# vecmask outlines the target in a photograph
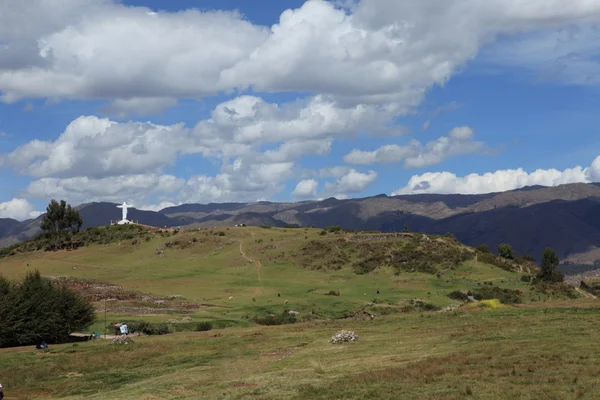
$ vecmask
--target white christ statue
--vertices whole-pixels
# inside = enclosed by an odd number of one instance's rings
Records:
[[[127,217],[128,207],[132,207],[132,205],[129,205],[125,202],[121,203],[123,204],[117,206],[117,208],[121,208],[122,210],[122,220],[117,223],[120,224],[128,224],[131,222],[127,220]]]

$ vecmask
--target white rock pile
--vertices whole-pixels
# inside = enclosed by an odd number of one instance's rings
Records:
[[[331,338],[330,342],[333,343],[353,342],[355,341],[360,337],[351,331],[349,331],[343,330],[338,332]]]

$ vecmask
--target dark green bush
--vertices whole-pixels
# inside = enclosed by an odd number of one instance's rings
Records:
[[[288,310],[284,310],[281,315],[268,315],[263,317],[257,316],[251,318],[251,321],[260,325],[280,325],[291,324],[296,323],[297,320],[295,316],[288,314]]]
[[[522,275],[520,278],[521,281],[526,282],[531,282],[532,277],[529,275]]]
[[[481,244],[477,246],[476,245],[476,250],[482,253],[491,253],[491,249],[490,249],[489,245],[485,244]]]
[[[455,300],[466,301],[468,300],[468,296],[467,294],[460,291],[453,291],[448,294],[448,297]]]
[[[503,243],[498,246],[498,253],[502,258],[511,260],[514,259],[514,252],[513,248],[509,244]]]
[[[517,255],[516,261],[520,263],[533,262],[535,262],[535,258],[532,255],[528,254],[522,254],[518,256]]]
[[[0,347],[32,345],[45,341],[49,343],[60,343],[69,342],[70,333],[87,329],[95,320],[95,308],[81,296],[64,285],[54,283],[48,279],[41,276],[38,270],[28,273],[20,284],[11,282],[4,278],[0,277],[0,314],[2,322],[0,324]]]
[[[155,324],[144,321],[137,322],[131,322],[128,324],[129,332],[134,333],[149,335],[162,335],[170,333],[168,325],[164,324]]]
[[[334,296],[340,296],[340,292],[339,291],[331,290],[325,295]]]
[[[212,330],[213,327],[211,323],[209,322],[200,322],[196,327],[196,331],[208,331]]]
[[[520,290],[506,289],[501,288],[494,286],[487,286],[478,289],[474,291],[473,296],[476,300],[498,299],[501,303],[506,304],[517,304],[522,302],[522,298]]]

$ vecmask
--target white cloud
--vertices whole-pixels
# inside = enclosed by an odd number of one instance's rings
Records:
[[[375,171],[371,170],[367,173],[362,173],[353,169],[351,169],[347,174],[339,178],[334,182],[327,182],[325,185],[326,192],[329,193],[345,194],[352,193],[358,193],[364,190],[374,182],[377,176]]]
[[[0,137],[7,137],[8,135],[9,134],[3,131],[0,131]]]
[[[224,88],[219,81],[220,72],[247,57],[267,36],[265,28],[253,25],[234,12],[202,12],[192,10],[170,13],[149,14],[147,8],[129,7],[106,0],[66,0],[59,3],[42,0],[31,0],[24,6],[3,2],[0,11],[0,34],[7,43],[4,52],[16,59],[0,73],[0,91],[4,92],[5,100],[12,101],[25,97],[116,98],[149,97],[196,97],[213,93]]]
[[[586,177],[589,181],[596,182],[600,182],[600,157],[599,155],[585,171],[586,175]]]
[[[101,110],[102,113],[109,116],[123,118],[130,116],[144,116],[158,114],[168,108],[176,106],[178,102],[177,99],[171,98],[162,98],[141,98],[117,99],[104,106]]]
[[[447,159],[458,155],[481,152],[486,149],[485,143],[473,141],[473,131],[470,127],[460,126],[452,129],[447,137],[441,137],[434,141],[430,141],[424,146],[417,140],[411,140],[408,145],[402,146],[393,144],[383,146],[376,150],[372,151],[364,151],[355,149],[344,157],[344,161],[350,164],[368,165],[371,164],[386,164],[403,162],[404,168],[418,168],[435,165]]]
[[[539,185],[546,186],[554,186],[571,183],[587,183],[600,181],[600,155],[589,167],[583,168],[579,166],[561,171],[554,169],[539,169],[529,173],[520,168],[512,170],[503,170],[482,174],[471,174],[461,177],[449,172],[430,172],[420,175],[416,175],[411,178],[406,186],[393,192],[392,195],[420,193],[437,193],[446,194],[450,193],[475,194],[498,192],[517,189],[527,186]]]
[[[192,130],[181,124],[167,126],[138,122],[119,123],[106,118],[83,116],[71,122],[55,141],[34,140],[7,154],[0,154],[0,166],[11,167],[18,173],[43,179],[31,183],[28,196],[39,196],[45,199],[48,194],[62,191],[66,195],[64,188],[74,186],[69,182],[79,182],[72,189],[81,194],[80,199],[85,192],[92,198],[102,197],[100,192],[78,185],[86,178],[92,183],[111,178],[116,180],[123,176],[154,176],[163,172],[164,168],[175,164],[181,155],[199,154],[205,157],[214,157],[222,162],[220,175],[227,178],[205,177],[201,179],[229,184],[216,186],[208,192],[214,194],[223,193],[213,198],[235,199],[234,193],[238,191],[248,198],[254,198],[257,191],[268,189],[270,194],[281,191],[281,184],[293,176],[295,170],[300,175],[308,173],[299,169],[296,163],[305,155],[328,155],[334,140],[355,134],[369,126],[384,126],[387,115],[376,107],[364,106],[340,108],[322,96],[282,105],[270,104],[253,96],[242,96],[216,106],[209,119],[200,121]],[[324,177],[339,177],[348,171],[339,167],[329,172],[310,172]],[[115,198],[108,186],[106,190],[106,198]],[[264,151],[265,144],[278,146]]]
[[[171,202],[161,202],[161,203],[153,205],[144,205],[139,207],[135,207],[139,210],[158,211],[178,205],[180,205],[180,203],[176,204]]]
[[[314,179],[309,179],[307,180],[303,180],[298,183],[295,188],[292,194],[295,197],[304,199],[309,198],[314,198],[317,194],[317,190],[319,183]]]
[[[268,103],[257,97],[244,95],[218,105],[213,112],[210,119],[198,122],[194,129],[194,136],[207,147],[220,148],[225,155],[232,150],[222,146],[234,144],[240,146],[253,144],[317,140],[325,141],[334,138],[346,138],[371,129],[386,130],[395,130],[396,128],[387,126],[393,115],[386,108],[375,105],[358,105],[346,107],[325,96],[317,96],[281,105]],[[328,148],[319,146],[322,151],[327,152]]]
[[[445,83],[457,69],[473,58],[481,47],[501,35],[562,27],[577,23],[597,22],[600,18],[600,3],[588,0],[531,0],[526,3],[516,0],[437,0],[416,2],[409,0],[361,0],[351,11],[335,8],[334,4],[320,0],[308,0],[299,8],[282,12],[279,22],[270,28],[254,25],[235,12],[207,11],[151,12],[146,8],[128,6],[107,0],[64,0],[59,3],[42,0],[30,0],[25,3],[2,2],[0,6],[0,32],[4,45],[0,54],[0,89],[6,102],[26,97],[77,98],[195,98],[220,91],[251,86],[260,91],[297,91],[327,94],[352,104],[386,103],[397,112],[417,105],[430,85]]]
[[[145,173],[159,170],[163,167],[175,163],[178,155],[185,152],[190,146],[189,135],[183,125],[163,126],[146,123],[129,123],[119,124],[112,121],[91,116],[78,118],[71,123],[55,142],[49,142],[34,140],[20,147],[8,154],[0,155],[0,165],[11,166],[20,173],[38,177],[61,177],[88,176],[96,178],[121,175]]]
[[[96,179],[86,177],[58,178],[44,178],[31,182],[22,194],[28,198],[44,199],[59,198],[75,204],[93,201],[109,201],[120,202],[124,200],[133,201],[138,204],[143,204],[148,196],[156,194],[171,194],[182,190],[186,184],[186,180],[170,175],[146,174],[139,174]]]
[[[9,218],[21,221],[23,220],[36,218],[43,213],[35,210],[35,206],[25,199],[13,198],[12,200],[5,202],[0,202],[0,218]]]
[[[146,195],[160,195],[163,202],[253,200],[278,194],[287,179],[337,178],[325,185],[325,191],[341,196],[362,191],[376,179],[376,172],[362,173],[346,167],[333,167],[315,171],[302,170],[297,164],[304,155],[328,155],[335,141],[365,134],[391,137],[406,133],[406,128],[397,125],[397,117],[414,111],[432,85],[443,85],[485,45],[504,35],[537,32],[600,20],[600,3],[588,0],[485,0],[363,0],[345,9],[335,8],[331,2],[311,0],[298,9],[285,11],[273,27],[256,26],[235,12],[150,12],[147,8],[126,6],[112,0],[30,0],[26,2],[0,2],[0,95],[7,103],[26,98],[108,99],[104,112],[118,117],[149,115],[174,105],[179,98],[197,98],[223,92],[239,96],[216,106],[209,118],[188,129],[182,124],[168,126],[136,122],[118,123],[109,119],[86,116],[75,119],[55,141],[34,140],[7,154],[0,155],[0,165],[37,179],[26,190],[29,199],[57,193],[83,199],[116,199],[132,196],[142,205]],[[347,162],[358,164],[403,162],[406,168],[431,166],[455,155],[482,151],[486,146],[473,140],[466,127],[429,143],[411,141],[405,147],[393,144],[368,152],[357,150],[347,155]],[[174,165],[181,155],[195,154],[218,159],[222,169],[213,175],[196,175],[186,181],[164,175],[165,167]],[[285,104],[273,104],[255,96],[239,95],[245,88],[268,92],[302,92],[308,97]],[[537,68],[542,64],[523,57],[525,65]],[[600,173],[590,167],[585,172],[590,177]],[[118,180],[131,181],[130,190]],[[595,43],[588,34],[584,43]]]

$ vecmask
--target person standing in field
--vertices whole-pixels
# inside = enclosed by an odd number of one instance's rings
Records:
[[[3,387],[1,383],[0,384],[0,400],[2,400],[4,397]]]

